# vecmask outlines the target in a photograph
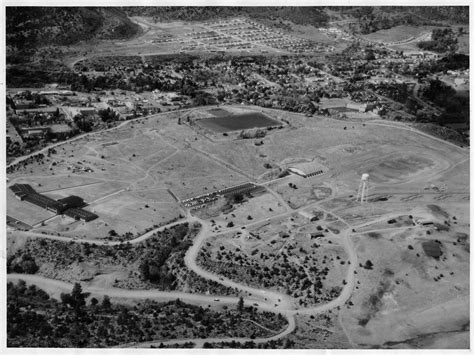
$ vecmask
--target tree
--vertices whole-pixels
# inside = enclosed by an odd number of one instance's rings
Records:
[[[242,296],[240,296],[237,306],[237,310],[240,312],[243,312],[244,306],[244,301]]]
[[[239,203],[243,202],[244,198],[244,195],[241,193],[236,193],[234,196],[234,203]]]
[[[97,335],[98,337],[103,339],[107,337],[108,336],[108,332],[106,328],[102,325],[100,325],[97,330]]]
[[[127,308],[126,307],[122,307],[122,308],[117,319],[117,324],[122,326],[127,324],[129,321],[130,315]]]
[[[98,300],[94,297],[93,296],[90,300],[90,304],[94,307],[96,307],[98,303]]]
[[[373,263],[369,260],[367,260],[364,266],[365,269],[370,270],[373,268]]]
[[[33,274],[37,272],[39,268],[36,263],[34,258],[29,254],[24,254],[20,259],[19,263],[13,267],[16,273],[17,272],[29,274]]]
[[[67,293],[61,293],[60,296],[61,301],[63,305],[69,305],[71,302],[71,295]]]
[[[82,288],[80,284],[76,282],[71,293],[71,304],[75,309],[77,311],[82,310],[86,303],[85,299],[88,297],[89,293],[84,293],[82,292]]]
[[[112,305],[111,304],[110,299],[108,295],[104,295],[101,306],[103,310],[110,310]]]
[[[371,60],[374,60],[375,58],[375,57],[374,53],[372,49],[368,49],[366,50],[365,59],[369,61]]]
[[[99,110],[98,113],[102,120],[102,121],[107,123],[118,119],[118,114],[112,110],[111,111],[110,107],[106,109]]]

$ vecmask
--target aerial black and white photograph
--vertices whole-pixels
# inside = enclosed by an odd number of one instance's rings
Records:
[[[11,1],[3,5],[4,49],[3,113],[5,128],[2,259],[5,325],[1,337],[6,355],[18,347],[47,353],[45,348],[133,349],[235,349],[411,349],[470,349],[470,126],[469,5],[420,6],[349,6],[349,1],[329,5],[253,6],[238,3],[224,6],[141,6],[81,5],[49,6],[47,2],[20,6]]]

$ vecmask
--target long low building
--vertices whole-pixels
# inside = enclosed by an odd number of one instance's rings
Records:
[[[86,222],[98,218],[96,214],[82,209],[86,204],[81,197],[72,195],[58,200],[55,200],[45,195],[39,193],[34,190],[34,188],[27,184],[15,184],[9,187],[17,198],[31,203],[57,214],[63,214],[78,220],[82,220]]]
[[[263,188],[259,186],[252,183],[244,183],[241,184],[222,189],[217,190],[210,193],[193,197],[186,199],[180,201],[183,206],[189,208],[200,208],[205,205],[213,202],[217,200],[219,196],[230,196],[242,193],[242,194],[257,190]]]
[[[64,215],[66,215],[77,220],[81,220],[87,222],[95,219],[99,216],[93,213],[80,208],[68,208],[64,213]]]
[[[300,162],[288,167],[288,171],[291,173],[307,178],[314,176],[320,175],[324,173],[326,169],[323,165],[316,161],[309,161],[305,162]]]

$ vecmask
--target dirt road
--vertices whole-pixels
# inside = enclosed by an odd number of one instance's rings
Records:
[[[102,297],[106,295],[113,299],[152,299],[162,301],[167,301],[174,300],[178,298],[188,303],[203,306],[212,305],[217,306],[228,305],[232,307],[236,306],[239,300],[238,297],[219,296],[219,297],[208,295],[193,294],[182,292],[171,292],[151,290],[130,290],[114,288],[100,288],[83,286],[83,292],[89,292],[91,297]],[[205,342],[237,341],[240,342],[252,341],[256,343],[261,343],[281,338],[293,332],[295,328],[295,320],[292,314],[287,312],[278,312],[269,305],[265,303],[247,299],[243,302],[255,304],[260,310],[267,311],[274,313],[280,313],[288,319],[288,326],[281,332],[269,338],[258,338],[254,339],[246,338],[217,338],[195,339],[180,339],[162,342],[165,344],[185,343],[191,341],[195,343],[197,347],[202,347]],[[14,281],[23,280],[28,284],[33,284],[47,292],[52,297],[59,300],[61,293],[66,293],[71,292],[73,288],[73,284],[36,275],[20,274],[7,274],[7,281]],[[153,341],[144,343],[123,345],[120,347],[148,347],[151,345],[158,345],[163,341]]]

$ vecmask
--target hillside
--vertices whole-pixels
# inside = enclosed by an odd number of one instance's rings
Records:
[[[359,33],[368,33],[405,24],[415,25],[442,24],[467,24],[469,19],[468,6],[409,7],[393,6],[375,7],[371,6],[345,7],[301,7],[238,7],[234,6],[226,7],[157,6],[154,7],[6,7],[6,42],[8,50],[28,50],[49,45],[70,45],[83,40],[128,38],[139,33],[140,29],[128,16],[143,16],[152,17],[156,22],[177,20],[188,21],[216,20],[230,17],[243,16],[252,18],[278,26],[284,26],[284,21],[289,21],[297,25],[311,25],[317,27],[326,27],[330,21],[343,21],[349,31]]]
[[[227,7],[191,7],[174,6],[170,7],[127,7],[121,8],[130,16],[146,16],[153,17],[155,21],[170,21],[174,20],[189,21],[194,21],[217,20],[221,18],[240,16],[244,16],[261,20],[266,20],[281,21],[286,20],[301,25],[312,25],[317,27],[326,25],[329,17],[325,12],[323,7],[237,7],[233,6]]]
[[[366,34],[383,29],[387,29],[401,25],[457,25],[469,23],[469,8],[466,6],[418,6],[414,7],[406,6],[390,6],[372,7],[374,6],[352,7],[327,7],[333,15],[332,17],[338,20],[346,20],[351,23],[346,24],[347,29],[353,32]]]
[[[98,39],[111,39],[126,38],[139,33],[139,26],[131,22],[125,14],[116,8],[57,7],[6,7],[6,45],[11,50],[27,50],[49,45],[70,45],[83,40]]]
[[[153,17],[155,21],[171,21],[175,20],[188,21],[199,21],[238,16],[244,16],[261,20],[273,21],[273,25],[277,25],[283,21],[290,21],[298,25],[311,25],[317,27],[326,26],[329,21],[350,21],[349,29],[355,32],[370,33],[382,29],[386,29],[403,24],[418,25],[443,24],[469,24],[469,10],[467,6],[419,6],[415,7],[405,6],[360,6],[328,7],[324,6],[310,7],[205,7],[185,7],[175,6],[173,7],[126,7],[121,9],[130,16],[146,16]]]

